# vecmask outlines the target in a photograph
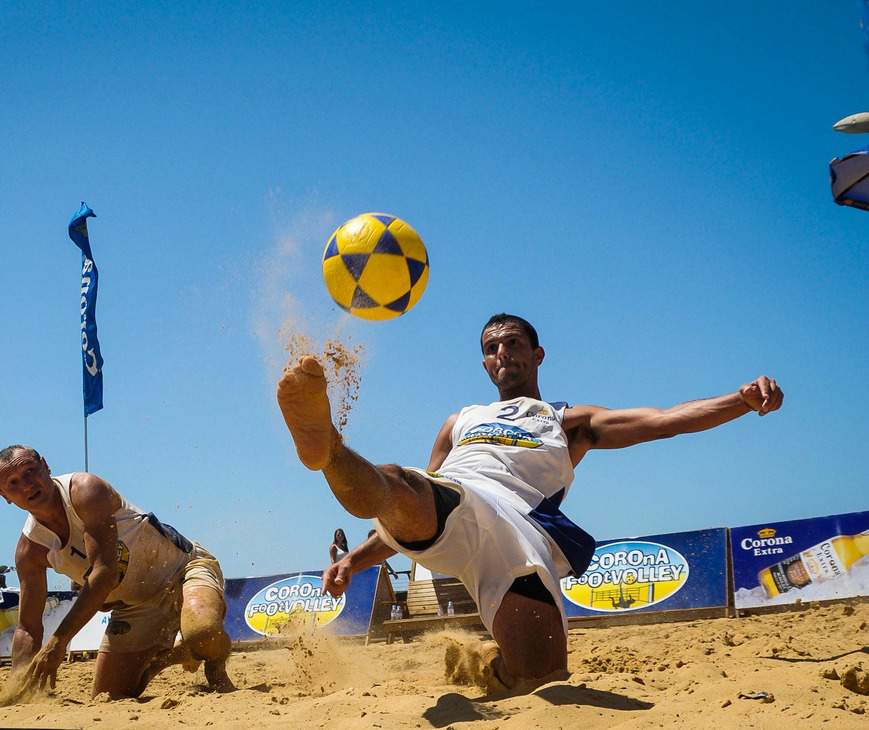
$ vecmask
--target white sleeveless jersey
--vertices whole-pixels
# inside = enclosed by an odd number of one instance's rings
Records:
[[[556,505],[561,502],[574,478],[574,470],[569,454],[567,439],[562,424],[566,403],[547,403],[527,396],[485,405],[472,405],[461,410],[452,431],[452,449],[436,473],[462,484],[467,483],[504,495],[504,490],[518,497],[533,509],[545,498],[552,499]]]
[[[165,589],[182,567],[188,562],[193,545],[170,526],[161,524],[153,514],[147,514],[120,496],[122,506],[114,513],[118,536],[118,584],[107,597],[105,607],[111,608],[142,603]],[[86,555],[83,533],[84,526],[71,502],[70,495],[71,473],[52,478],[61,496],[69,525],[69,540],[64,545],[56,534],[29,515],[21,532],[30,540],[48,549],[48,562],[53,569],[82,585],[91,567]]]

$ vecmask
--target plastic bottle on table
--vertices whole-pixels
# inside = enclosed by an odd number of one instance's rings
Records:
[[[455,609],[452,600],[448,601],[446,612],[447,616],[454,616],[455,614]]]

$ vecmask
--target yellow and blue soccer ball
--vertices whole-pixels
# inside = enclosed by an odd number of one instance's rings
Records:
[[[328,291],[337,304],[353,315],[367,320],[383,320],[395,318],[410,310],[420,299],[427,285],[429,274],[429,257],[419,234],[406,222],[392,215],[381,213],[364,213],[349,220],[339,227],[328,240],[323,255],[323,276]]]

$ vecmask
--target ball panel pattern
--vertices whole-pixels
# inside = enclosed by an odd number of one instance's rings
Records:
[[[354,292],[358,288],[356,281],[347,269],[341,256],[333,256],[323,262],[323,272],[324,278],[328,283],[328,289],[335,302],[347,310],[351,307]]]
[[[349,220],[335,231],[327,243],[323,255],[323,275],[327,288],[337,304],[354,315],[365,319],[378,320],[390,319],[401,315],[417,304],[428,282],[429,260],[425,247],[416,231],[404,221],[386,213],[366,213]]]
[[[410,292],[411,284],[406,258],[402,255],[373,253],[370,257],[361,275],[357,281],[360,288],[379,304],[385,305]]]

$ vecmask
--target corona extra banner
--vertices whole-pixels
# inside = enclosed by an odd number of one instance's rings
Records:
[[[354,574],[348,590],[338,599],[322,591],[322,571],[306,571],[261,577],[227,579],[225,587],[227,610],[225,628],[232,641],[250,641],[279,634],[287,624],[298,623],[319,628],[325,627],[338,634],[360,635],[368,633],[380,569],[379,565]]]
[[[731,529],[731,546],[735,593],[734,602],[735,608],[749,608],[794,603],[798,601],[828,600],[858,596],[869,596],[869,511],[808,519],[752,525]]]
[[[615,540],[598,543],[590,566],[582,576],[564,578],[561,587],[567,616],[599,616],[633,612],[645,612],[724,607],[728,605],[726,533],[724,528]]]

